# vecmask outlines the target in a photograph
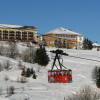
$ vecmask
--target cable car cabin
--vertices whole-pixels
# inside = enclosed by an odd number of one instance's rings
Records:
[[[68,69],[69,70],[62,70],[56,69],[58,70],[49,70],[48,73],[48,82],[51,83],[68,83],[72,82],[72,70]]]
[[[60,61],[61,57],[60,59],[61,55],[67,55],[68,57],[68,54],[62,52],[64,51],[57,49],[56,51],[52,51],[50,52],[57,54],[55,56],[51,70],[48,71],[48,82],[51,83],[68,83],[72,82],[72,70],[70,69],[68,69],[64,66],[63,65]],[[60,69],[57,67],[56,62],[58,59],[58,62]],[[55,70],[54,67],[58,68]],[[64,69],[63,70],[63,68],[64,68]]]

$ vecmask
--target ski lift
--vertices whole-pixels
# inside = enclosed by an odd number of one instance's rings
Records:
[[[51,52],[56,54],[54,60],[51,70],[48,71],[48,82],[51,83],[68,83],[72,82],[72,70],[70,69],[68,69],[64,66],[63,65],[60,61],[60,56],[63,55],[67,55],[68,57],[68,54],[62,52],[64,51],[58,49],[55,51],[51,51]],[[56,65],[56,60],[58,60],[59,65],[59,69]],[[53,68],[56,67],[56,69]]]

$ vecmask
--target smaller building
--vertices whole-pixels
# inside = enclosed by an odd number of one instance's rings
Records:
[[[33,41],[37,42],[38,41],[37,34],[37,28],[33,26],[26,26],[14,25],[0,24],[0,41],[16,41],[29,42]]]
[[[45,41],[48,47],[60,47],[71,48],[69,49],[74,48],[79,49],[77,48],[82,48],[83,40],[83,36],[79,33],[73,31],[62,27],[58,28],[57,28],[48,32],[46,32],[44,36],[43,37],[43,38]]]
[[[100,44],[96,43],[91,44],[93,45],[93,49],[94,48],[98,51],[100,51]]]

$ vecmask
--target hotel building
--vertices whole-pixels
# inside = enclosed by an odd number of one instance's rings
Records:
[[[28,42],[33,41],[37,42],[38,40],[37,31],[36,27],[32,26],[27,26],[13,25],[0,24],[0,41],[17,41]]]
[[[82,48],[83,38],[83,36],[79,33],[73,31],[62,27],[58,28],[57,28],[48,32],[47,31],[43,37],[44,41],[45,40],[47,46],[50,47],[55,47],[55,40],[56,42],[60,40],[62,43],[64,40],[66,47],[67,48],[71,49],[74,48],[78,49]]]

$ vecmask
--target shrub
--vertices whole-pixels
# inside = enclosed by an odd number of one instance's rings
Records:
[[[2,88],[0,86],[0,95],[2,95]]]
[[[5,49],[3,45],[0,45],[0,55],[3,55],[4,52],[4,48]]]
[[[21,73],[22,76],[26,76],[26,72],[24,67]]]
[[[8,59],[4,64],[4,68],[7,70],[11,69],[10,68],[10,61]]]
[[[34,63],[35,55],[36,50],[34,48],[30,47],[24,51],[21,55],[22,60],[25,62]]]
[[[18,68],[20,69],[24,69],[25,66],[22,64],[22,61],[19,61],[18,64]]]
[[[0,71],[3,71],[3,67],[1,63],[0,64]]]
[[[18,79],[18,82],[22,83],[26,83],[27,81],[26,77],[22,76]]]
[[[14,94],[15,89],[14,86],[11,86],[7,88],[7,93],[9,96],[13,94]]]
[[[34,74],[33,75],[33,79],[36,79],[37,76]]]
[[[8,49],[9,53],[8,51],[8,56],[12,58],[16,58],[16,57],[18,54],[17,43],[15,42],[9,41],[9,45]]]
[[[36,76],[35,70],[34,70],[31,68],[32,69],[28,68],[26,69],[24,68],[21,73],[22,76],[24,77],[28,77],[32,76],[33,79],[36,79],[37,75]]]
[[[31,76],[31,72],[29,68],[27,68],[26,73],[26,77],[30,77]]]
[[[4,78],[5,81],[8,81],[9,79],[10,78],[6,75]]]
[[[37,76],[34,71],[32,78],[35,79],[37,78]]]
[[[93,91],[93,89],[88,86],[86,86],[86,87],[80,90],[80,92],[79,92],[75,95],[70,96],[64,100],[99,100],[100,98],[99,94],[100,96],[100,94],[96,93],[98,92]]]
[[[92,77],[94,81],[95,82],[97,87],[100,88],[100,67],[96,66],[93,70],[92,75]]]

